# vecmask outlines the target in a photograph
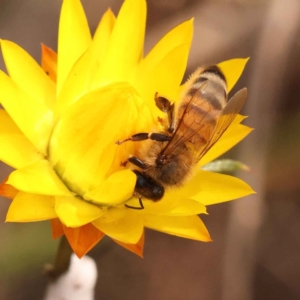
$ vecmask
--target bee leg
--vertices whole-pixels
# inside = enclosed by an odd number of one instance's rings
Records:
[[[125,167],[126,167],[128,162],[130,161],[127,160],[125,161],[120,163],[120,166]]]
[[[139,202],[141,209],[144,209],[143,202],[142,203],[142,199],[143,198],[139,197]]]
[[[134,135],[129,138],[122,141],[118,141],[115,143],[119,145],[121,144],[128,141],[141,141],[149,139],[162,142],[169,141],[171,140],[171,137],[167,135],[159,133],[139,133]]]
[[[131,206],[126,204],[124,205],[128,208],[135,209],[137,210],[141,210],[144,209],[144,208],[141,196],[138,196],[140,207]]]
[[[171,106],[171,103],[167,98],[159,96],[157,92],[156,91],[154,98],[156,105],[161,111],[166,112],[168,111],[170,106]]]
[[[156,92],[154,99],[155,97],[155,102],[157,107],[162,111],[167,113],[168,117],[169,125],[168,131],[169,133],[173,133],[175,128],[175,119],[174,112],[175,114],[174,106],[174,102],[172,105],[171,103],[168,99],[160,96]]]
[[[128,159],[128,161],[140,168],[144,170],[146,169],[147,165],[141,160],[135,156],[130,156]]]
[[[169,133],[173,133],[175,129],[175,115],[174,102],[170,107],[170,109],[168,111],[168,116],[170,127],[169,125],[168,131]]]
[[[148,135],[148,139],[149,139],[161,142],[165,142],[170,141],[172,137],[168,135],[160,133],[149,133]]]

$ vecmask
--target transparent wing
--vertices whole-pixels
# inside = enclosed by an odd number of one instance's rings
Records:
[[[221,109],[217,109],[206,99],[205,90],[206,83],[203,83],[194,93],[188,101],[184,101],[180,104],[178,112],[178,120],[175,131],[170,142],[166,146],[163,151],[163,154],[167,155],[173,152],[178,147],[187,142],[191,143],[198,154],[203,150],[205,146],[210,140],[218,119],[222,111]]]
[[[177,148],[188,142],[192,144],[191,148],[194,153],[195,161],[199,161],[203,156],[219,139],[227,129],[243,106],[247,96],[247,89],[245,88],[237,92],[228,102],[222,110],[218,110],[208,101],[201,95],[206,91],[202,87],[194,94],[188,102],[181,106],[178,114],[179,118],[178,124],[171,140],[166,146],[163,151],[163,154],[167,155],[173,152]]]
[[[240,90],[228,101],[228,103],[227,104],[222,111],[217,123],[217,124],[213,132],[210,140],[202,151],[199,155],[198,160],[200,160],[203,156],[220,138],[223,134],[228,128],[235,118],[240,111],[244,104],[247,97],[247,90],[248,89],[244,88]]]

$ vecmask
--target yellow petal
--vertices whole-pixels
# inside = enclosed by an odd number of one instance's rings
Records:
[[[4,109],[0,109],[0,147],[0,160],[4,162],[12,167],[17,169],[22,168],[38,160],[42,159],[42,157],[30,142],[24,135],[16,125]]]
[[[111,35],[105,59],[97,77],[95,79],[94,83],[96,87],[115,81],[126,81],[130,82],[136,70],[138,63],[142,56],[144,40],[146,17],[146,4],[145,0],[126,0],[123,4],[121,8]]]
[[[167,98],[173,102],[179,97],[178,88],[182,80],[186,67],[190,46],[190,44],[186,44],[177,47],[169,52],[152,70],[150,73],[145,73],[144,76],[141,75],[138,80],[139,90],[145,100],[154,112],[157,114],[160,112],[155,104],[154,97],[155,93],[158,92],[158,94]]]
[[[54,209],[54,201],[53,197],[49,196],[39,195],[23,192],[19,192],[13,200],[9,208],[6,218],[6,222],[29,222],[46,220],[55,218],[57,217],[56,213]]]
[[[99,63],[96,54],[93,47],[89,47],[88,49],[74,64],[65,80],[64,84],[61,88],[55,107],[55,120],[64,113],[68,107],[74,103],[82,96],[87,93],[91,90],[91,83],[94,75],[99,67]]]
[[[1,45],[3,56],[4,61],[8,72],[10,76],[17,86],[26,93],[37,102],[42,103],[49,109],[53,109],[56,97],[55,92],[55,85],[53,81],[48,77],[42,69],[37,63],[29,54],[16,44],[10,41],[2,40]]]
[[[103,16],[98,26],[94,35],[93,42],[93,47],[97,49],[98,49],[97,54],[98,60],[99,62],[103,62],[105,58],[108,47],[111,34],[115,24],[116,19],[111,9],[108,9],[104,15]]]
[[[139,67],[139,76],[146,74],[152,70],[166,55],[179,46],[186,45],[191,45],[193,34],[193,19],[186,21],[174,28],[163,37],[155,46],[141,63]]]
[[[241,75],[242,74],[247,62],[248,62],[249,58],[242,58],[238,59],[233,59],[222,62],[218,64],[218,65],[222,71],[225,75],[226,78],[228,91],[230,91],[239,79]]]
[[[55,170],[66,184],[75,192],[83,197],[84,194],[97,188],[112,173],[122,169],[120,163],[125,161],[134,151],[136,144],[132,143],[125,143],[119,146],[115,143],[128,137],[137,132],[141,132],[151,128],[152,116],[149,110],[143,112],[143,102],[133,88],[126,84],[120,83],[116,83],[91,92],[83,97],[70,107],[57,124],[53,132],[50,143],[49,154],[50,160]]]
[[[199,165],[202,166],[212,161],[233,147],[247,136],[253,129],[241,124],[232,124],[234,125],[230,126],[220,139],[207,153],[204,157],[200,160]]]
[[[144,210],[137,211],[140,213],[145,214],[169,215],[172,216],[187,216],[191,215],[202,214],[202,213],[206,214],[206,207],[202,204],[198,202],[184,197],[176,192],[178,191],[168,191],[163,198],[159,201],[155,202],[150,200],[145,199],[141,200],[143,201]],[[139,202],[137,198],[132,198],[131,200],[126,202],[126,204],[135,207],[139,207]]]
[[[9,184],[21,191],[24,191],[30,193],[46,195],[60,195],[62,196],[73,195],[64,184],[56,174],[51,167],[47,160],[41,160],[21,169],[15,171],[10,174],[7,184]]]
[[[145,218],[145,227],[159,231],[169,234],[185,238],[203,241],[211,241],[210,236],[204,224],[198,216],[168,216],[150,215],[146,215]]]
[[[178,88],[182,80],[185,71],[193,34],[193,20],[189,20],[176,27],[163,37],[140,64],[138,68],[136,81],[139,91],[148,104],[155,115],[164,116],[157,108],[153,99],[156,92],[172,101],[177,101],[181,91]]]
[[[77,101],[81,96],[89,92],[94,88],[93,84],[94,78],[104,60],[108,45],[110,35],[114,25],[115,18],[110,9],[104,15],[98,27],[92,42],[85,53],[75,62],[68,75],[62,88],[56,103],[55,115],[59,116],[73,103]]]
[[[178,195],[176,189],[175,191],[171,191],[167,192],[165,196],[160,202],[162,205],[167,206],[166,214],[172,216],[187,216],[201,214],[206,214],[206,207],[200,203],[196,201],[186,198],[184,198],[180,195]],[[154,209],[153,205],[154,204],[152,201],[152,206]]]
[[[179,86],[182,81],[185,72],[189,54],[190,48],[190,44],[186,44],[177,47],[172,50],[159,62],[155,68],[155,71],[151,72],[151,76],[154,73],[157,77],[152,79],[155,80],[157,84],[157,92],[163,95],[167,95],[171,100],[175,100],[178,95],[177,92]],[[169,79],[163,85],[165,76]]]
[[[82,54],[86,51],[88,47],[91,42],[91,36],[89,28],[85,14],[82,6],[80,0],[64,0],[62,6],[59,25],[58,50],[57,82],[57,95],[59,95],[62,86],[71,69],[74,64]]]
[[[24,92],[18,88],[16,84],[2,71],[0,71],[0,102],[16,124],[35,147],[38,150],[43,154],[46,155],[49,137],[52,129],[52,117],[53,119],[52,111],[47,107],[45,103],[42,103],[34,98],[32,98]]]
[[[255,193],[248,184],[241,180],[235,177],[211,172],[205,171],[200,170],[193,179],[189,182],[182,188],[177,192],[181,195],[198,201],[204,205],[210,205],[220,203],[239,198]]]
[[[129,199],[132,195],[134,191],[136,180],[136,175],[130,170],[123,170],[114,173],[105,180],[100,186],[84,195],[84,199],[86,199],[90,201],[104,206],[106,205],[113,206],[118,205],[124,202],[124,200]],[[122,188],[116,188],[120,186]]]
[[[143,221],[142,216],[135,211],[131,209],[124,209],[112,208],[107,211],[107,213],[92,223],[97,228],[102,232],[114,239],[120,241],[124,243],[132,244],[136,244],[140,239],[143,233]]]
[[[62,223],[68,227],[76,228],[84,225],[93,221],[101,216],[105,213],[105,209],[96,206],[76,197],[65,197],[55,196],[55,210],[57,214]]]
[[[238,114],[237,115],[233,121],[232,122],[230,126],[235,126],[236,124],[240,124],[243,120],[247,118],[247,116],[242,115]]]

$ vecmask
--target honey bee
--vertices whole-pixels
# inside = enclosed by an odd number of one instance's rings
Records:
[[[191,178],[198,162],[219,139],[227,129],[241,109],[247,97],[247,88],[240,89],[228,102],[226,78],[218,66],[212,65],[213,66],[204,67],[197,69],[190,77],[185,84],[181,100],[179,103],[172,103],[167,99],[156,94],[155,97],[156,106],[161,110],[166,113],[166,117],[161,122],[165,128],[164,132],[154,133],[138,133],[125,140],[116,142],[120,145],[124,142],[131,141],[138,142],[148,140],[147,145],[140,148],[138,156],[130,156],[127,161],[122,164],[125,165],[129,162],[139,168],[132,171],[138,176],[135,187],[135,195],[139,198],[140,207],[125,206],[136,209],[143,209],[142,197],[153,201],[157,201],[163,198],[165,189],[182,186],[187,181]]]

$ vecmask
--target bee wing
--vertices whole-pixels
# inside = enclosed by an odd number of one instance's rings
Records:
[[[178,147],[187,142],[191,143],[193,145],[191,148],[194,153],[195,161],[199,161],[204,155],[219,139],[227,129],[243,106],[247,96],[247,89],[245,88],[237,92],[228,102],[222,110],[215,109],[210,102],[201,97],[199,94],[205,90],[200,88],[186,105],[183,112],[179,113],[179,121],[171,141],[166,146],[163,151],[163,154],[167,155],[173,152]],[[195,113],[195,106],[197,106],[197,113]]]
[[[219,118],[216,126],[213,132],[210,140],[200,154],[198,160],[200,160],[207,151],[217,142],[233,121],[243,106],[247,97],[247,88],[242,88],[244,89],[239,90],[228,102],[222,111]]]
[[[207,144],[210,140],[215,127],[217,123],[216,122],[221,114],[222,110],[213,107],[212,103],[202,96],[206,93],[205,88],[208,82],[204,82],[194,93],[188,101],[181,103],[178,113],[178,122],[175,131],[172,136],[172,139],[168,143],[162,152],[163,154],[167,155],[173,152],[178,147],[187,142],[191,143],[196,151],[195,156],[202,152]]]

